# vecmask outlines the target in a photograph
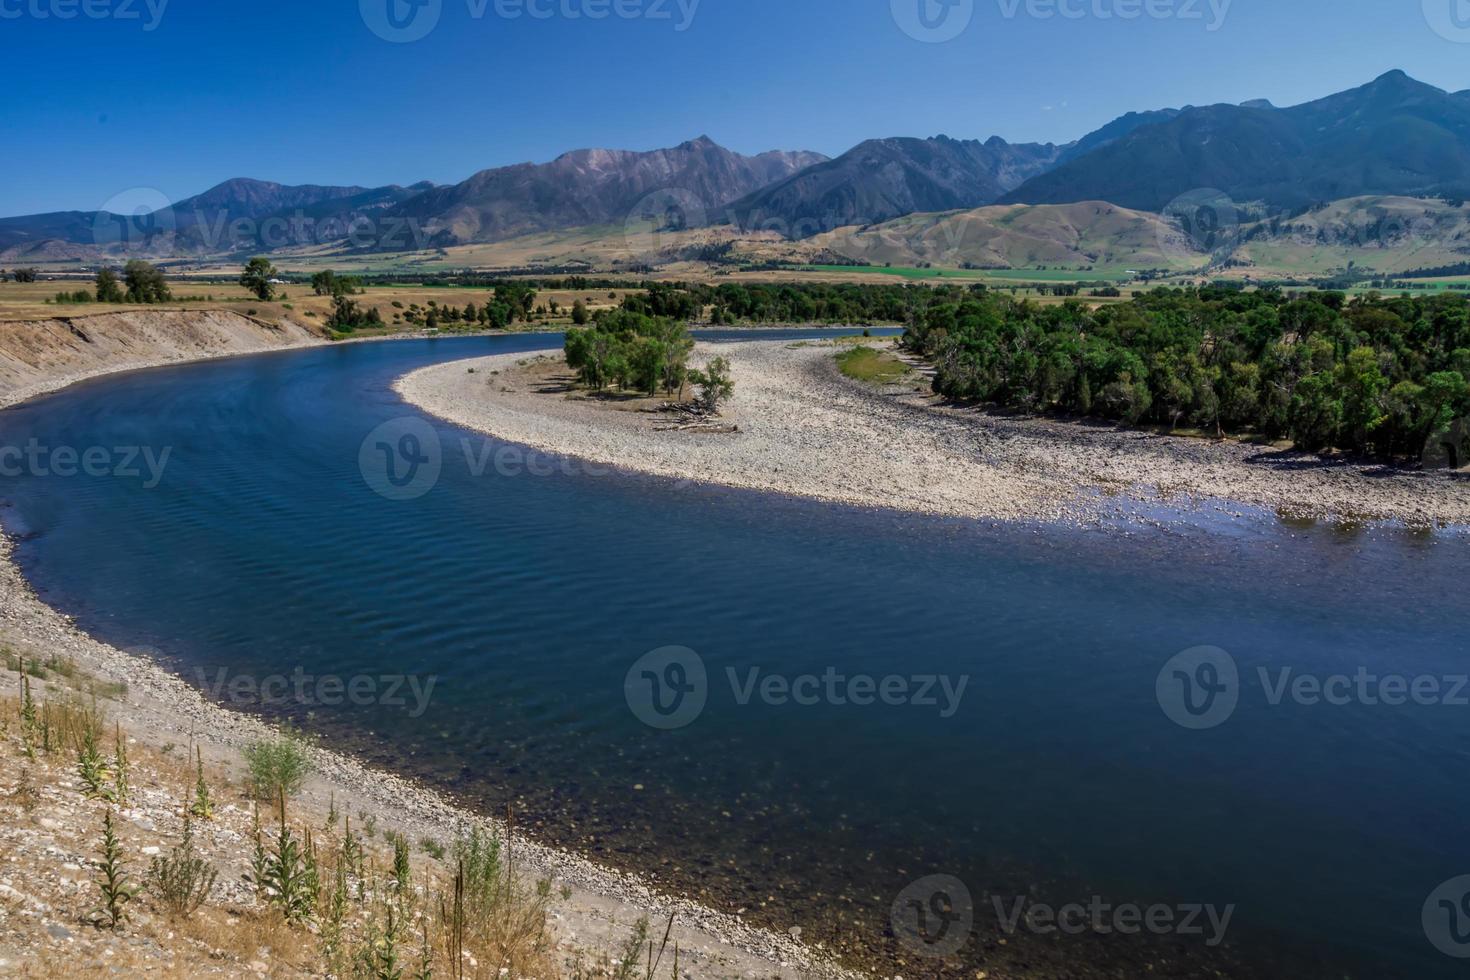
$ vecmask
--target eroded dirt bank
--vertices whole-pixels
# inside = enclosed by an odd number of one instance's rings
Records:
[[[325,342],[321,329],[287,320],[274,323],[230,311],[163,311],[144,309],[132,312],[35,320],[0,322],[0,405],[9,404],[98,375],[186,361],[313,345]]]

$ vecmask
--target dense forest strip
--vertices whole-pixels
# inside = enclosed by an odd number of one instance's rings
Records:
[[[1455,444],[1458,466],[1466,462],[1463,419],[1470,415],[1470,301],[1456,295],[1384,298],[1372,293],[1355,299],[1333,292],[1287,295],[1276,290],[1158,289],[1126,303],[1093,308],[1075,301],[1049,308],[992,294],[974,293],[935,301],[914,316],[905,342],[936,367],[935,390],[942,395],[1033,412],[1058,412],[1125,422],[1193,426],[1213,432],[1255,433],[1269,439],[1290,439],[1302,450],[1340,449],[1387,458],[1418,458],[1448,441]]]

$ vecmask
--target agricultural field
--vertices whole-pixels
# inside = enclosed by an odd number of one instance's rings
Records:
[[[277,287],[277,299],[264,303],[234,281],[194,277],[169,279],[169,285],[175,300],[148,308],[163,310],[227,309],[271,320],[290,316],[304,322],[324,322],[332,310],[332,297],[315,295],[309,284],[298,283]],[[45,279],[34,283],[0,282],[0,320],[18,320],[139,310],[135,304],[63,303],[56,301],[57,292],[93,289],[90,278]],[[426,308],[431,301],[442,306],[482,305],[491,296],[487,288],[463,286],[430,287],[414,284],[370,285],[354,298],[362,308],[376,307],[386,323],[392,324],[395,314],[415,304]],[[570,323],[571,306],[580,298],[591,311],[617,306],[630,290],[593,289],[577,291],[561,290],[537,292],[536,306],[547,306],[547,314],[536,322],[558,328]],[[559,313],[549,312],[554,301]]]

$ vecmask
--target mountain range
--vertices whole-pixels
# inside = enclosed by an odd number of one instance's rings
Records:
[[[1101,199],[1125,207],[1161,212],[1179,196],[1205,187],[1222,191],[1238,203],[1259,202],[1276,209],[1292,209],[1319,202],[1372,194],[1464,196],[1470,185],[1470,92],[1448,93],[1395,70],[1362,87],[1291,108],[1278,109],[1265,102],[1192,108],[1127,133],[1109,144],[1059,166],[1007,193],[1000,203],[1052,204]]]
[[[605,227],[613,235],[636,226],[675,231],[696,226],[731,226],[737,233],[774,232],[791,241],[814,238],[844,227],[879,225],[908,215],[970,211],[992,205],[1112,205],[1119,213],[1081,210],[1064,219],[1102,214],[1128,228],[1142,227],[1136,214],[1165,212],[1182,195],[1208,188],[1262,214],[1287,214],[1329,201],[1374,195],[1470,197],[1470,92],[1448,93],[1395,70],[1359,88],[1293,107],[1278,108],[1268,101],[1131,112],[1070,144],[1011,144],[1002,139],[892,138],[867,140],[833,160],[809,150],[742,156],[703,136],[672,148],[642,152],[600,149],[575,150],[545,164],[527,163],[481,171],[458,184],[438,186],[425,182],[405,187],[289,186],[249,179],[234,179],[170,207],[138,216],[76,211],[0,219],[0,264],[56,256],[79,259],[116,253],[121,245],[159,255],[201,255],[324,245],[362,251],[406,251],[495,242],[568,229]]]
[[[391,209],[386,216],[411,221],[426,232],[431,245],[440,246],[493,241],[554,229],[625,223],[650,207],[660,214],[677,210],[674,220],[693,221],[749,193],[828,160],[819,153],[771,151],[750,158],[723,148],[705,135],[673,148],[645,152],[593,149],[570,152],[545,165],[527,164],[481,171],[460,184],[432,189]]]

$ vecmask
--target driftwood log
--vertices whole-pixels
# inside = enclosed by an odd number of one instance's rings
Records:
[[[739,432],[738,426],[717,421],[718,416],[697,405],[680,403],[664,402],[659,409],[660,414],[670,417],[662,424],[656,425],[656,431],[700,432],[718,434],[731,434]]]

